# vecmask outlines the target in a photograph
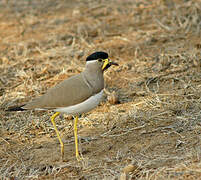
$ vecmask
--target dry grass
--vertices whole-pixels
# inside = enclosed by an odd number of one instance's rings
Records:
[[[139,0],[84,1],[52,0],[38,1],[0,1],[0,135],[0,178],[5,179],[13,178],[24,179],[117,179],[199,179],[201,175],[200,152],[201,108],[201,0],[188,1],[156,0],[151,1]],[[57,124],[65,143],[65,158],[67,162],[60,163],[59,158],[59,145],[49,118],[52,112],[33,112],[11,113],[3,111],[9,106],[23,103],[36,96],[43,94],[46,90],[64,79],[82,71],[85,63],[85,59],[92,51],[103,50],[109,52],[110,56],[120,64],[118,68],[111,69],[105,74],[107,94],[116,91],[120,104],[112,105],[105,99],[100,107],[81,117],[79,125],[80,149],[85,160],[81,164],[77,162],[74,156],[74,146],[72,126],[73,122],[64,115],[57,119]]]

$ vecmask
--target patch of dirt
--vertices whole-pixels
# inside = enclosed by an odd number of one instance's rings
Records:
[[[14,179],[120,179],[200,179],[201,173],[200,151],[201,111],[201,0],[186,1],[158,0],[150,1],[140,0],[136,1],[130,0],[93,1],[89,0],[81,1],[58,0],[28,1],[20,0],[16,1],[2,0],[0,4],[0,143],[0,177]],[[121,66],[111,68],[105,73],[106,89],[104,101],[94,110],[82,116],[79,120],[79,147],[84,160],[78,163],[75,156],[73,129],[73,120],[68,115],[62,115],[55,120],[65,145],[65,162],[60,162],[60,146],[50,120],[51,112],[5,112],[6,107],[18,104],[22,104],[46,92],[51,87],[63,80],[82,71],[85,64],[85,59],[90,53],[100,50],[108,52],[111,59],[117,61]],[[118,99],[118,104],[111,103],[107,98],[114,92]]]

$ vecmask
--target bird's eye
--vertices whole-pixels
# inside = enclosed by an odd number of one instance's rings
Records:
[[[99,62],[102,62],[102,59],[98,59]]]

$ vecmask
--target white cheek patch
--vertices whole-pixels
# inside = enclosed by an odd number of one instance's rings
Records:
[[[98,62],[98,60],[89,60],[91,61],[86,61],[86,66],[88,64],[92,64]]]

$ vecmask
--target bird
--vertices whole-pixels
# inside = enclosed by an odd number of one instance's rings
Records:
[[[45,94],[36,98],[29,102],[19,106],[8,107],[6,111],[15,111],[38,110],[50,110],[55,112],[51,117],[51,121],[55,131],[58,139],[60,143],[61,157],[62,161],[64,158],[64,144],[61,138],[55,122],[55,118],[61,114],[59,113],[65,113],[74,117],[74,128],[75,150],[75,156],[78,161],[82,160],[81,156],[80,156],[78,148],[77,125],[78,121],[78,117],[84,113],[88,112],[98,106],[102,98],[104,89],[104,73],[109,67],[113,65],[118,66],[118,63],[111,61],[109,57],[108,53],[100,51],[93,53],[86,58],[86,64],[84,70],[80,73],[64,80],[48,90]]]

